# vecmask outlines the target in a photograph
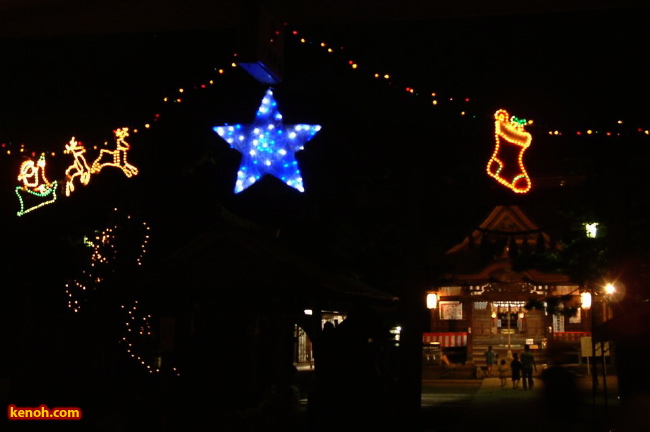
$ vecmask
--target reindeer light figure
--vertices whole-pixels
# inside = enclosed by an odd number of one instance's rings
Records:
[[[51,182],[45,177],[45,155],[43,153],[35,164],[31,158],[23,162],[20,167],[18,178],[23,184],[16,187],[15,192],[18,197],[20,204],[20,209],[16,214],[20,216],[37,209],[45,205],[53,203],[57,198],[56,192],[57,186],[57,181]]]
[[[72,155],[74,159],[73,163],[65,170],[66,181],[65,186],[65,193],[68,198],[75,188],[74,183],[74,179],[78,177],[81,184],[88,185],[92,172],[85,158],[84,154],[86,150],[81,142],[76,141],[75,137],[72,137],[69,143],[65,145],[64,153]]]
[[[127,153],[131,145],[124,140],[129,136],[128,128],[119,128],[114,131],[116,142],[116,150],[101,149],[99,155],[92,165],[91,169],[91,173],[97,173],[107,166],[113,166],[121,169],[128,178],[138,174],[138,169],[127,162]]]

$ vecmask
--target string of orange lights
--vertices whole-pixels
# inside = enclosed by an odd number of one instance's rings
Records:
[[[39,162],[29,161],[20,166],[19,181],[23,181],[23,185],[15,188],[20,204],[19,216],[57,201],[57,188],[62,187],[67,198],[75,191],[75,180],[84,186],[89,183],[91,175],[97,173],[107,166],[119,167],[128,178],[138,174],[138,168],[127,162],[127,153],[131,147],[125,137],[149,129],[162,118],[159,111],[150,116],[150,120],[140,124],[115,129],[115,148],[107,148],[108,143],[104,143],[105,148],[92,147],[100,154],[91,165],[85,158],[86,148],[73,137],[61,150],[41,152]],[[378,80],[415,96],[427,98],[432,107],[448,106],[459,116],[471,119],[484,116],[476,112],[475,98],[466,97],[442,96],[439,91],[422,90],[411,84],[405,84],[390,73],[376,68],[368,67],[356,60],[351,59],[344,47],[333,45],[323,41],[317,42],[296,30],[289,30],[285,23],[285,31],[297,41],[299,45],[314,48],[343,62],[344,66],[355,73],[362,73],[370,79]],[[187,92],[211,88],[217,83],[216,79],[226,77],[228,69],[238,68],[237,54],[233,54],[228,67],[214,68],[212,77],[203,82],[179,88],[171,94],[161,98],[162,105],[182,103]],[[33,179],[28,177],[36,172],[40,166],[41,176],[44,169],[44,158],[67,155],[73,159],[65,171],[63,177],[51,182],[43,182],[35,186],[30,183]],[[594,136],[617,137],[623,134],[620,128],[626,123],[622,118],[611,123],[616,127],[607,130],[596,127],[578,130],[562,130],[558,128],[528,124],[538,130],[545,128],[548,135],[552,137],[571,135],[578,137],[589,137]],[[18,155],[35,159],[39,153],[33,150],[29,150],[25,144],[14,146],[0,142],[0,151],[4,150],[6,155]],[[640,126],[629,129],[642,136],[650,136],[650,129]],[[497,167],[499,161],[493,157],[488,166]],[[515,192],[521,193],[527,186],[512,187]],[[525,169],[523,176],[518,179],[518,183],[526,183]],[[496,171],[488,169],[489,174],[498,179]]]
[[[413,84],[377,67],[363,65],[359,61],[351,59],[346,49],[302,34],[304,33],[295,29],[287,32],[302,45],[318,50],[327,55],[340,55],[339,60],[351,70],[363,74],[370,79],[380,80],[390,86],[418,97],[425,97],[431,106],[436,107],[453,105],[456,115],[468,118],[474,118],[484,115],[473,111],[474,107],[472,103],[477,99],[470,97],[442,96],[440,91],[428,89],[426,90],[419,88]],[[563,128],[551,125],[543,125],[545,130],[541,133],[547,134],[552,137],[568,136],[583,137],[594,137],[598,136],[613,137],[620,137],[626,134],[633,134],[650,137],[650,125],[629,126],[623,119],[613,119],[604,124],[581,128],[577,127]],[[628,126],[624,134],[621,129],[624,125]]]
[[[425,97],[431,106],[436,107],[453,105],[457,115],[464,117],[473,118],[482,114],[473,111],[476,98],[465,96],[445,96],[440,91],[420,88],[404,79],[378,67],[368,66],[351,58],[345,47],[332,44],[316,38],[307,36],[296,29],[288,30],[289,24],[284,24],[285,32],[304,46],[316,49],[328,55],[339,55],[338,60],[344,62],[344,66],[355,72],[363,74],[369,79],[380,80],[393,87],[418,97]],[[624,119],[614,119],[606,124],[584,127],[560,128],[545,124],[543,133],[553,137],[566,136],[585,137],[598,136],[615,137],[623,135],[620,128],[626,125],[629,130],[637,134],[650,137],[650,126],[634,126],[627,125]],[[173,104],[182,103],[186,92],[192,90],[206,89],[215,85],[217,79],[226,76],[229,69],[238,67],[237,54],[230,54],[231,60],[226,62],[229,66],[215,67],[212,72],[216,75],[206,81],[178,88],[175,93],[162,97],[161,101],[165,104]],[[27,143],[16,144],[0,142],[0,155],[30,155],[35,158],[40,152],[29,149]],[[149,121],[129,126],[130,132],[136,134],[151,127],[162,118],[160,113],[156,113],[151,116]],[[50,157],[59,156],[66,151],[51,150],[44,152]]]

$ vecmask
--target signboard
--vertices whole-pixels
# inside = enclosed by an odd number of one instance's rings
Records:
[[[581,351],[581,357],[593,357],[592,350],[592,342],[591,337],[580,337]],[[599,357],[603,355],[603,351],[602,347],[604,346],[604,355],[609,357],[610,353],[609,342],[602,344],[598,341],[595,348],[596,354]]]
[[[443,320],[462,320],[463,318],[462,303],[459,301],[440,301],[440,318]]]

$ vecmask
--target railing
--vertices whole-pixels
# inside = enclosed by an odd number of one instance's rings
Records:
[[[571,342],[579,342],[581,337],[590,337],[592,332],[553,332],[552,335],[552,339],[556,341]]]

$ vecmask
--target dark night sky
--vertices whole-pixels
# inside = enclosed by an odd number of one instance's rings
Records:
[[[284,53],[284,81],[273,88],[285,124],[321,124],[322,130],[296,155],[307,191],[302,194],[268,176],[240,194],[232,193],[240,158],[211,128],[226,123],[250,123],[267,88],[240,69],[230,67],[239,36],[234,28],[138,33],[84,34],[0,37],[0,143],[13,149],[10,157],[0,148],[1,328],[7,352],[0,359],[0,378],[16,375],[9,401],[19,406],[83,406],[85,419],[128,421],[110,416],[122,407],[148,425],[161,406],[162,387],[144,385],[147,375],[117,341],[127,334],[125,306],[140,301],[142,315],[151,312],[154,327],[166,312],[178,318],[176,355],[199,367],[189,375],[210,371],[196,383],[216,383],[214,396],[238,400],[220,386],[228,374],[238,381],[231,388],[244,391],[256,377],[243,384],[240,377],[254,369],[249,357],[213,356],[214,346],[251,353],[250,336],[269,321],[272,333],[281,329],[275,308],[302,306],[301,299],[282,300],[298,291],[258,282],[266,270],[285,279],[290,265],[249,264],[252,249],[217,240],[212,257],[232,252],[236,257],[199,266],[198,290],[177,281],[155,283],[168,274],[161,260],[220,220],[221,209],[262,227],[263,238],[327,269],[355,277],[402,298],[418,299],[442,270],[441,255],[469,234],[497,204],[522,204],[533,221],[555,234],[565,232],[565,214],[595,214],[626,253],[637,247],[650,251],[646,217],[650,196],[646,165],[650,137],[635,131],[650,129],[647,47],[650,7],[548,13],[432,18],[414,21],[289,24]],[[113,140],[112,131],[119,127],[140,128],[147,122],[154,126],[131,136],[129,159],[141,172],[129,180],[120,170],[107,168],[67,198],[19,218],[15,189],[22,156],[15,153],[22,143],[31,152],[48,152],[47,178],[62,181],[69,157],[60,153],[73,135],[89,148]],[[532,144],[524,159],[533,181],[533,190],[522,197],[501,186],[486,174],[486,165],[494,149],[494,112],[503,107],[519,118],[531,119]],[[116,264],[89,269],[89,250],[81,240],[120,221]],[[91,279],[83,270],[92,270],[91,289],[74,293],[84,307],[80,315],[69,312],[64,285],[67,281]],[[152,228],[142,273],[133,258],[141,252],[143,220]],[[157,335],[140,338],[136,352],[158,355]],[[258,319],[260,309],[233,313],[257,296],[271,320]],[[148,1],[117,2],[146,16]],[[91,1],[66,0],[67,8],[91,8]],[[40,22],[57,6],[48,6],[33,18]],[[417,315],[412,302],[402,302],[404,313]],[[185,10],[201,0],[171,4]],[[589,128],[599,132],[593,136],[574,135]],[[432,106],[430,92],[438,93],[440,104]],[[330,55],[320,45],[322,41],[336,48]],[[273,339],[270,359],[281,350]],[[390,80],[372,78],[374,73],[390,74]],[[163,97],[182,98],[182,103],[163,102]],[[238,301],[227,301],[236,284]],[[247,275],[246,282],[236,282],[239,270]],[[320,288],[305,286],[306,297]],[[549,136],[553,129],[563,130],[563,136]],[[609,130],[622,136],[603,136]],[[211,261],[203,255],[197,264]],[[347,61],[359,63],[354,71]]]
[[[381,257],[405,247],[403,239],[413,235],[437,252],[457,241],[496,204],[518,202],[552,207],[572,201],[575,194],[592,201],[590,192],[536,191],[525,197],[514,196],[485,176],[485,165],[493,149],[493,112],[502,107],[519,117],[534,120],[532,148],[526,153],[531,177],[561,173],[616,178],[611,195],[623,184],[645,189],[641,158],[650,139],[641,139],[635,127],[650,128],[646,29],[648,8],[481,17],[432,19],[419,22],[315,25],[294,28],[313,45],[301,45],[295,37],[286,38],[284,81],[276,86],[276,98],[287,123],[322,124],[323,128],[298,157],[308,191],[303,196],[270,181],[236,196],[231,193],[239,158],[210,128],[216,124],[250,122],[266,88],[237,68],[220,77],[213,70],[229,65],[237,44],[237,31],[229,29],[161,33],[12,38],[0,39],[0,100],[0,142],[59,153],[72,135],[87,143],[110,141],[113,128],[142,124],[161,112],[161,119],[152,130],[132,138],[132,159],[142,168],[140,177],[128,181],[118,173],[94,180],[77,195],[21,218],[16,218],[15,177],[21,159],[0,156],[4,170],[1,214],[7,235],[14,240],[23,234],[53,255],[64,240],[106,220],[113,205],[124,206],[159,225],[162,232],[181,238],[209,222],[215,204],[223,204],[244,216],[297,233],[307,232],[330,245],[322,248],[350,252],[348,264],[370,267]],[[626,138],[548,137],[548,129],[609,129],[618,127]],[[161,99],[214,77],[218,80],[211,89],[184,93],[182,105],[163,104]],[[329,55],[315,45],[322,41],[346,49]],[[392,74],[391,84],[371,78],[373,71]],[[50,179],[62,178],[62,167],[52,160]],[[433,90],[442,96],[440,106],[433,108],[429,95]],[[630,183],[617,176],[629,165],[633,166]],[[635,189],[616,196],[627,204]],[[360,64],[354,72],[345,63],[349,58]],[[34,249],[20,242],[23,253],[35,255]],[[414,86],[419,95],[410,95],[401,89]],[[410,226],[423,227],[419,234],[408,233]]]

